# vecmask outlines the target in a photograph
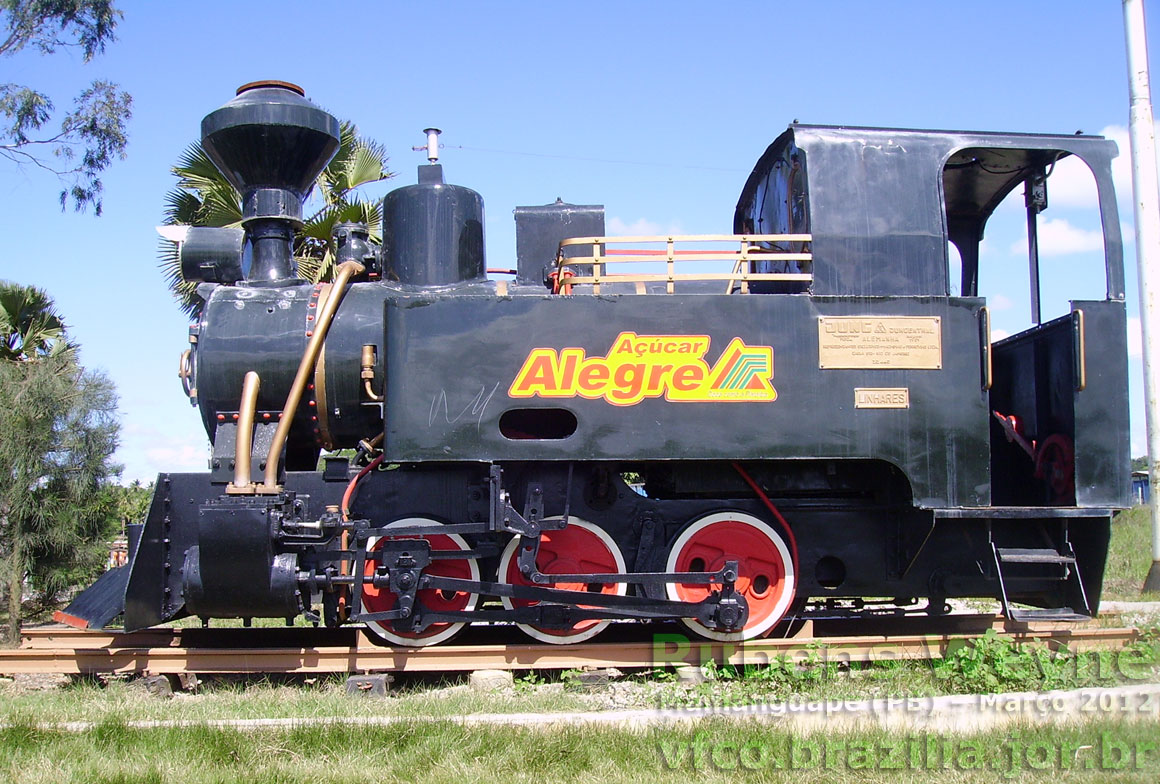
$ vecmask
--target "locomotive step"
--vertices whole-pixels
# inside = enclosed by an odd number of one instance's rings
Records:
[[[1074,564],[1077,560],[1072,556],[1063,554],[1053,549],[1047,548],[995,548],[999,558],[1002,562],[1011,563]]]
[[[1092,616],[1076,611],[1070,607],[1060,608],[1037,608],[1033,609],[1023,608],[1009,608],[1007,614],[1011,620],[1021,622],[1046,621],[1090,621]]]
[[[993,545],[996,571],[1004,614],[1011,620],[1020,622],[1037,621],[1085,621],[1091,618],[1090,604],[1079,571],[1076,557],[1064,528],[1061,548],[1002,548]],[[1055,581],[1060,588],[1053,601],[1041,602],[1079,605],[1079,610],[1069,606],[1055,608],[1028,608],[1012,606],[1027,601],[1018,589],[1011,591],[1014,586],[1045,581]],[[1043,570],[1041,564],[1057,568]],[[1054,574],[1033,574],[1038,571]],[[1041,604],[1038,598],[1031,603]]]

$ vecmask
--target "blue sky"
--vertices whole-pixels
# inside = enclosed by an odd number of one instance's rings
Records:
[[[181,393],[175,373],[188,323],[170,299],[156,263],[156,226],[173,179],[168,169],[198,133],[201,117],[231,98],[239,84],[268,77],[296,82],[317,103],[386,145],[399,179],[379,190],[413,182],[424,127],[442,127],[447,179],[476,189],[485,198],[488,265],[510,266],[514,258],[513,207],[554,201],[606,204],[610,232],[728,233],[740,186],[760,154],[789,122],[1065,133],[1108,133],[1122,143],[1118,182],[1125,233],[1129,316],[1138,311],[1127,163],[1128,96],[1121,3],[1116,0],[1047,0],[740,2],[406,2],[123,2],[119,40],[89,65],[66,53],[44,58],[30,53],[0,62],[6,80],[50,91],[62,108],[92,78],[112,79],[135,96],[128,158],[107,171],[103,217],[58,211],[58,182],[42,171],[0,163],[0,209],[6,237],[0,277],[46,288],[64,314],[87,365],[105,370],[118,385],[123,415],[121,460],[127,479],[150,479],[160,470],[203,470],[208,444],[198,416]],[[1092,237],[1099,220],[1080,172],[1061,171],[1048,182],[1052,204],[1041,226],[1046,316],[1061,315],[1069,297],[1103,296],[1101,250]],[[1012,334],[1027,325],[1027,292],[1021,209],[1003,207],[988,230],[981,288],[990,295],[997,330]],[[1132,345],[1133,455],[1144,451],[1138,335]],[[1160,33],[1151,21],[1152,51],[1160,51]],[[1147,10],[1160,22],[1160,10],[1149,0]]]

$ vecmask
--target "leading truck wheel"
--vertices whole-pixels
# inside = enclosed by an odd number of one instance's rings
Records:
[[[682,621],[696,634],[719,641],[737,641],[755,638],[767,632],[783,617],[793,600],[796,586],[792,555],[782,536],[769,525],[754,516],[739,512],[724,512],[707,515],[695,521],[678,536],[669,551],[666,572],[716,572],[730,560],[738,561],[739,574],[735,584],[736,591],[744,596],[748,604],[749,615],[743,629],[730,632],[709,628],[695,619],[687,618]],[[667,595],[672,601],[700,602],[719,586],[667,583]]]
[[[544,531],[541,535],[536,564],[540,572],[546,574],[575,574],[622,573],[626,571],[623,555],[613,539],[595,524],[571,516],[565,529]],[[556,644],[567,644],[587,641],[610,625],[608,620],[585,619],[566,629],[541,628],[527,624],[517,624],[527,635],[541,642]],[[520,538],[516,537],[509,542],[502,555],[498,571],[500,581],[514,585],[533,585],[520,571],[517,557]],[[625,595],[628,587],[623,583],[558,583],[549,587],[563,590]],[[503,604],[507,609],[535,605],[535,601],[500,597]]]
[[[394,645],[413,647],[432,645],[448,640],[464,627],[465,623],[434,623],[419,633],[393,628],[392,621],[367,621],[368,631]],[[417,603],[430,610],[442,612],[475,610],[479,595],[472,593],[427,589],[417,591]],[[477,561],[473,558],[433,560],[423,573],[430,575],[478,581],[480,574]],[[370,613],[387,611],[394,607],[396,594],[385,588],[379,589],[365,584],[362,594],[363,611]],[[434,532],[421,538],[428,540],[432,551],[469,550],[467,542],[459,535]],[[385,528],[410,527],[429,527],[437,529],[442,523],[426,518],[404,518],[391,523]],[[374,551],[387,541],[403,541],[420,537],[410,536],[389,540],[385,537],[372,538],[368,543],[368,552]],[[367,562],[366,573],[373,574],[375,563]]]

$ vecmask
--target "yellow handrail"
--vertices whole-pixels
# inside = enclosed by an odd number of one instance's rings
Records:
[[[774,273],[757,273],[749,271],[750,262],[777,261],[796,264],[799,270],[808,269],[813,257],[806,245],[813,239],[810,234],[752,234],[746,235],[642,235],[569,238],[560,243],[557,259],[555,290],[570,294],[572,286],[591,285],[593,294],[599,294],[601,283],[629,283],[666,282],[666,293],[673,293],[676,281],[727,281],[726,293],[730,293],[739,279],[741,293],[748,293],[751,281],[811,282],[814,276],[808,271]],[[677,262],[702,262],[706,261],[728,261],[733,264],[728,272],[676,272]],[[664,262],[664,273],[611,273],[606,270],[609,264]],[[677,249],[678,243],[737,243],[735,248]],[[652,249],[609,249],[609,245],[663,244],[664,248]],[[774,243],[802,243],[801,251],[787,251],[770,247]],[[578,275],[568,265],[591,265],[592,274]],[[591,254],[568,256],[567,249],[589,248]]]

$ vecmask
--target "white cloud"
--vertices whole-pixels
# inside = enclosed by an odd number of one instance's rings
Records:
[[[208,470],[208,446],[176,445],[174,446],[160,446],[142,449],[138,448],[123,448],[118,454],[124,465],[122,480],[127,483],[136,480],[146,482],[154,480],[159,472],[171,473],[194,472],[204,472]]]
[[[1101,230],[1087,230],[1076,227],[1066,220],[1048,218],[1039,222],[1037,232],[1039,255],[1043,257],[1058,256],[1103,250],[1103,236]],[[1016,255],[1026,255],[1028,248],[1027,237],[1022,237],[1010,246],[1009,253]]]
[[[207,470],[209,452],[208,441],[197,417],[188,415],[175,418],[165,427],[139,409],[127,413],[121,432],[121,443],[114,459],[123,464],[122,481],[127,483],[134,480],[153,481],[159,472],[203,472]]]
[[[1002,294],[996,294],[988,297],[988,307],[994,311],[1001,311],[1010,310],[1014,305],[1013,301],[1008,297]]]
[[[1098,209],[1098,198],[1094,176],[1086,164],[1075,156],[1069,156],[1057,162],[1047,182],[1049,211],[1051,207]],[[1131,163],[1128,129],[1122,126],[1112,125],[1104,128],[1097,134],[1116,142],[1120,155],[1112,161],[1112,178],[1119,202],[1120,211],[1130,217],[1132,193],[1131,184]],[[1000,211],[1025,212],[1023,186],[1016,186],[1000,206]]]
[[[609,219],[606,230],[609,236],[671,235],[683,233],[678,225],[671,222],[667,228],[656,222],[643,218],[638,218],[630,223],[615,216]]]
[[[1049,207],[1072,207],[1093,208],[1098,207],[1098,197],[1094,177],[1087,165],[1073,155],[1057,162],[1047,182],[1048,198]],[[1015,188],[1021,193],[1021,189]]]
[[[193,471],[206,471],[207,452],[206,448],[186,445],[171,447],[157,447],[145,450],[145,456],[155,465],[164,466],[164,470],[172,472]]]
[[[1054,173],[1048,181],[1049,203],[1064,206],[1098,207],[1093,177],[1085,165],[1073,156],[1059,162]],[[1131,153],[1129,129],[1120,125],[1109,125],[1100,130],[1099,135],[1116,142],[1120,153],[1112,162],[1112,177],[1122,215],[1130,220],[1132,213]],[[1156,132],[1160,136],[1160,123],[1155,123]]]
[[[1006,330],[1000,328],[996,328],[991,330],[991,341],[995,343],[1008,337],[1012,334]]]
[[[1025,214],[1025,205],[1022,186],[1016,186],[1004,199],[996,209],[994,214],[998,215],[1007,214],[1017,214],[1021,215]]]

